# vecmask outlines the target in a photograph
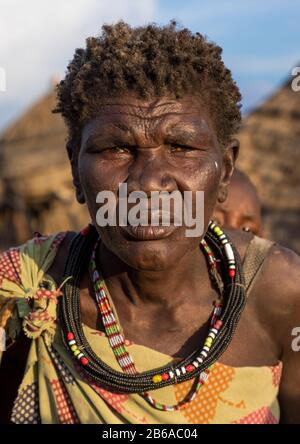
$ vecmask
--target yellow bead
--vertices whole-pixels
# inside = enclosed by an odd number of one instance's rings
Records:
[[[71,350],[74,352],[78,349],[77,345],[73,345],[72,347],[71,345]]]
[[[154,383],[158,383],[162,381],[162,376],[160,375],[154,375],[152,379]]]
[[[209,337],[205,340],[205,346],[206,346],[210,347],[213,341],[213,339]]]
[[[81,353],[80,350],[76,349],[78,350],[74,351],[74,355],[77,356]]]

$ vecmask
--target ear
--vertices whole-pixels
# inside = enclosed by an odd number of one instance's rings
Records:
[[[78,157],[79,147],[73,142],[75,141],[69,141],[66,146],[69,159],[71,164],[71,168],[73,180],[73,184],[75,188],[76,194],[76,198],[78,202],[78,203],[83,204],[85,203],[85,199],[83,191],[81,186],[78,169]]]
[[[218,202],[222,203],[226,200],[228,193],[228,186],[230,183],[231,177],[233,173],[235,165],[236,160],[238,156],[239,150],[239,141],[236,139],[231,139],[230,143],[226,146],[223,154],[222,171],[219,188],[218,198]]]

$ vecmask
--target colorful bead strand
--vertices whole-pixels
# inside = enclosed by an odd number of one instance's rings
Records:
[[[235,260],[233,264],[228,248],[224,249],[224,244],[230,243],[225,234],[223,239],[222,230],[212,231],[211,223],[205,236],[205,240],[217,255],[220,268],[215,266],[212,255],[206,255],[208,264],[220,294],[220,300],[215,303],[207,336],[202,347],[195,350],[188,356],[175,365],[165,365],[157,369],[150,369],[141,373],[129,373],[125,363],[120,360],[120,366],[126,369],[121,372],[109,366],[94,352],[89,343],[82,327],[80,308],[80,284],[83,274],[86,270],[86,263],[90,261],[95,244],[100,238],[94,226],[73,238],[63,276],[72,276],[72,280],[67,281],[63,289],[64,297],[59,299],[60,309],[60,319],[63,335],[63,341],[75,358],[82,352],[87,360],[82,362],[85,373],[96,382],[123,393],[135,393],[146,398],[149,391],[189,380],[194,379],[193,390],[201,385],[200,374],[204,382],[203,373],[214,364],[227,347],[231,340],[246,301],[244,282],[241,263],[238,253],[232,248]],[[109,304],[113,307],[113,303],[109,299],[104,305],[98,304],[100,312],[103,310],[105,317],[108,336],[115,332],[111,330],[116,320],[110,317],[112,310]],[[119,346],[126,343],[120,326],[120,331],[115,331],[116,337],[108,343],[117,350]],[[236,265],[235,275],[228,283],[228,272],[230,265]],[[182,406],[194,395],[190,394],[178,404]],[[75,343],[68,344],[75,338],[68,337],[68,333],[72,333],[76,339]],[[104,282],[102,281],[101,293],[107,291]],[[117,339],[120,332],[123,343]],[[176,406],[164,406],[170,409],[176,409]],[[157,403],[157,408],[161,408],[162,404]],[[218,333],[222,328],[222,335]]]
[[[73,353],[74,357],[78,359],[81,363],[84,366],[88,365],[88,360],[81,351],[77,344],[73,333],[71,332],[70,331],[67,335],[67,342],[72,353]]]
[[[229,240],[226,235],[223,231],[215,222],[211,221],[209,225],[209,229],[213,231],[215,233],[219,240],[224,250],[225,255],[227,260],[229,271],[228,269],[228,274],[230,278],[234,278],[236,273],[236,263],[234,253]]]
[[[97,243],[94,249],[91,260],[91,267],[95,293],[97,302],[102,318],[102,320],[109,343],[121,368],[127,373],[135,374],[137,372],[132,358],[125,347],[125,339],[117,322],[114,314],[112,310],[99,274],[96,267],[95,254],[98,245]]]

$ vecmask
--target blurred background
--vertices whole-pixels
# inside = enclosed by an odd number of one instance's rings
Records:
[[[240,132],[241,152],[238,166],[246,172],[257,187],[263,208],[264,232],[266,236],[300,252],[300,93],[291,89],[292,69],[300,64],[300,2],[296,0],[243,0],[79,0],[0,0],[0,71],[5,73],[5,88],[0,88],[0,249],[20,243],[31,237],[34,231],[49,233],[61,230],[82,228],[89,220],[85,207],[76,204],[65,147],[66,130],[60,117],[50,112],[55,106],[54,86],[63,75],[68,61],[72,58],[75,48],[83,46],[86,37],[98,34],[103,23],[110,23],[122,19],[134,25],[156,22],[163,25],[174,18],[182,25],[206,35],[222,47],[225,64],[231,69],[243,95],[243,126]]]

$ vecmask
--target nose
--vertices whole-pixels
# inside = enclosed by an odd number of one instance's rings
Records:
[[[177,190],[177,184],[172,172],[172,170],[164,158],[163,152],[160,148],[152,149],[145,149],[135,157],[135,161],[131,164],[127,180],[128,192],[139,191],[143,191],[149,196],[152,191],[165,191],[170,192]]]

